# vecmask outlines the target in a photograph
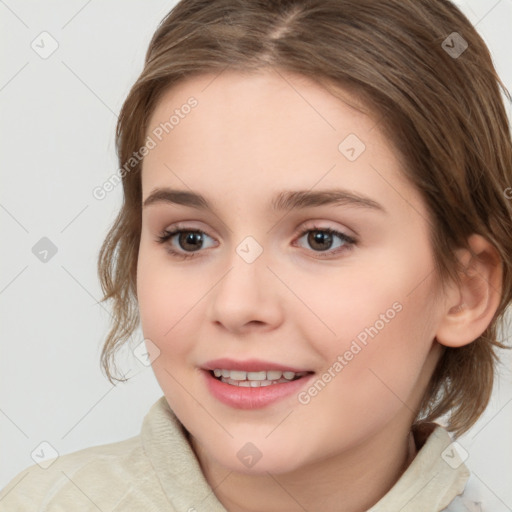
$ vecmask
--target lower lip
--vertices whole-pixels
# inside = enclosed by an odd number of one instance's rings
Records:
[[[309,374],[301,378],[285,383],[280,383],[256,388],[235,386],[223,382],[216,378],[208,371],[204,371],[206,379],[207,386],[211,394],[222,403],[237,409],[259,409],[269,405],[277,401],[298,393],[312,378],[314,374]]]

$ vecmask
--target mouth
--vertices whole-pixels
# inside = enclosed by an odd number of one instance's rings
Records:
[[[210,371],[211,376],[224,383],[234,386],[252,388],[256,388],[288,383],[292,382],[312,373],[307,371],[299,372],[275,370],[248,371],[216,368]]]
[[[253,360],[239,361],[226,358],[209,361],[202,368],[206,386],[213,397],[224,404],[237,409],[261,409],[283,400],[289,400],[310,382],[315,372],[298,368],[260,360]]]

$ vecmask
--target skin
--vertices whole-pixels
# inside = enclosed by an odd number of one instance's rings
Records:
[[[188,206],[157,202],[144,207],[137,273],[137,292],[143,333],[161,352],[151,366],[170,406],[191,435],[191,441],[205,476],[228,511],[338,510],[341,501],[345,512],[364,511],[378,501],[393,485],[416,454],[410,448],[410,430],[419,402],[443,348],[435,339],[446,326],[447,311],[459,303],[460,292],[442,293],[435,276],[427,212],[419,193],[404,179],[399,155],[378,129],[375,119],[356,110],[306,78],[283,72],[263,71],[251,75],[225,71],[219,75],[202,75],[176,85],[161,98],[150,119],[148,134],[193,95],[199,102],[144,159],[142,175],[143,201],[159,186],[201,192],[214,206],[214,211],[201,211]],[[218,401],[207,390],[200,368],[208,360],[224,357],[242,360],[256,358],[314,371],[317,377],[327,371],[364,328],[371,326],[397,302],[402,308],[306,406],[294,395],[260,410],[237,410]],[[298,211],[273,212],[267,204],[281,190],[311,190],[344,188],[377,201],[386,212],[351,205],[311,207]],[[168,254],[168,246],[183,254],[194,250],[179,244],[179,235],[161,245],[156,237],[178,223],[205,233],[192,259],[181,259]],[[333,255],[344,243],[337,237],[323,250],[299,233],[314,226],[331,228],[356,238],[356,244]],[[353,163],[337,149],[348,134],[356,134],[367,148]],[[249,235],[264,249],[261,255],[249,265],[235,249]],[[263,456],[251,469],[244,466],[236,454],[247,442],[253,443]]]

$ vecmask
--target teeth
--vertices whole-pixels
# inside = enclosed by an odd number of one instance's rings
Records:
[[[266,380],[267,376],[267,372],[265,371],[261,371],[259,372],[247,372],[247,379],[253,381],[259,381]]]
[[[260,387],[283,382],[288,382],[292,380],[303,376],[307,374],[307,372],[301,372],[297,373],[289,371],[283,371],[276,370],[249,372],[237,370],[219,369],[214,369],[213,372],[214,376],[227,383],[244,387]]]
[[[233,380],[241,381],[245,381],[247,376],[247,372],[243,371],[230,371],[229,374],[230,372],[229,378],[231,378]],[[223,371],[223,377],[224,375],[224,369]]]

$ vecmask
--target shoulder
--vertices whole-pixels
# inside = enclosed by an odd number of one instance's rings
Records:
[[[97,510],[98,505],[102,510],[113,510],[129,486],[135,485],[147,479],[152,470],[151,464],[145,453],[139,435],[125,440],[109,444],[90,447],[30,466],[16,475],[0,493],[0,512],[65,510]]]

